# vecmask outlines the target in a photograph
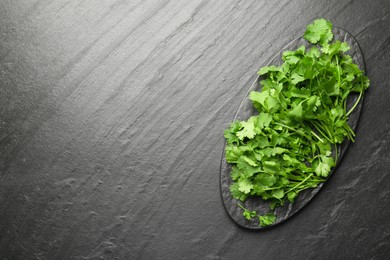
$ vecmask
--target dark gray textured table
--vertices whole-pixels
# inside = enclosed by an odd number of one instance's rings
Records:
[[[333,259],[386,259],[390,254],[390,121],[390,1],[181,1],[0,1],[0,259]],[[372,84],[366,96],[355,143],[351,145],[345,159],[323,189],[305,209],[285,223],[266,231],[248,231],[234,224],[224,210],[219,191],[219,169],[224,140],[221,132],[229,124],[258,68],[263,65],[288,42],[302,34],[306,25],[321,16],[356,36],[365,57],[367,72]]]

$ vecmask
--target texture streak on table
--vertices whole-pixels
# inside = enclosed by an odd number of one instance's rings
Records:
[[[11,259],[284,259],[357,257],[383,259],[390,254],[390,156],[390,1],[214,1],[8,1],[0,3],[0,259]],[[228,126],[256,73],[278,50],[303,33],[305,25],[320,17],[328,18],[337,26],[345,29],[355,36],[362,49],[371,86],[366,96],[355,143],[350,147],[345,159],[317,197],[301,212],[286,223],[267,231],[254,232],[243,229],[233,223],[224,210],[219,193],[219,172],[221,155],[224,143],[223,130]]]

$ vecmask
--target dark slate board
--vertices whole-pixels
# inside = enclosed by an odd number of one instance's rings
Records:
[[[226,162],[224,151],[222,158],[221,165],[220,188],[223,201],[226,211],[235,223],[242,227],[252,229],[265,229],[258,225],[258,219],[250,220],[246,220],[242,215],[242,209],[237,206],[238,200],[232,198],[229,188],[232,182],[230,177],[231,165]],[[277,217],[276,222],[269,227],[279,224],[285,221],[301,210],[321,189],[325,183],[321,183],[316,188],[303,191],[298,195],[294,203],[287,203],[282,207],[277,208],[275,212]],[[347,53],[352,56],[354,62],[358,65],[360,69],[364,70],[364,61],[362,53],[356,40],[351,34],[340,28],[333,28],[334,40],[346,41],[351,48]],[[245,120],[257,113],[248,97],[249,92],[253,90],[259,91],[261,87],[259,83],[262,79],[261,76],[257,76],[255,80],[248,90],[243,101],[239,107],[233,120]],[[286,50],[293,50],[304,44],[308,48],[310,44],[300,36],[287,45],[265,65],[281,65],[282,61],[282,53]],[[259,213],[269,211],[269,204],[263,201],[258,197],[250,197],[243,203],[245,207],[251,210],[255,210]],[[363,101],[362,98],[358,105],[350,116],[348,123],[354,131],[358,124]],[[337,166],[339,164],[349,147],[350,141],[347,140],[338,147],[339,154]],[[350,95],[347,104],[347,110],[352,107],[359,96],[354,93]],[[336,171],[337,167],[332,170],[331,175]]]

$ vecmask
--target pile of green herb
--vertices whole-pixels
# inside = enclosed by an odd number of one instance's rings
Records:
[[[260,226],[270,225],[277,219],[272,210],[288,201],[293,202],[299,192],[309,188],[314,188],[320,183],[325,181],[337,161],[337,147],[346,137],[353,142],[355,134],[346,121],[360,100],[365,89],[369,88],[369,80],[345,52],[349,50],[347,42],[333,41],[332,24],[324,19],[318,19],[308,26],[303,38],[314,45],[308,50],[303,45],[294,51],[285,51],[282,56],[284,63],[280,66],[270,66],[261,68],[258,73],[266,78],[260,82],[262,86],[261,92],[251,91],[250,96],[253,105],[259,113],[245,121],[235,121],[224,133],[227,143],[225,151],[227,162],[232,164],[231,176],[233,183],[230,187],[231,194],[236,199],[244,201],[250,196],[258,196],[270,203],[271,212],[259,216],[256,211],[251,211],[238,204],[244,210],[243,215],[248,220],[258,217]],[[350,92],[359,92],[359,97],[351,109],[347,111],[347,100]]]

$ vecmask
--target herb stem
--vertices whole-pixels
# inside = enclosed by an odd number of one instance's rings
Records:
[[[353,106],[348,112],[346,115],[347,116],[349,116],[357,106],[363,94],[363,91],[361,91],[357,100]]]
[[[273,122],[276,124],[286,128],[297,133],[301,134],[301,135],[306,137],[306,135],[298,130],[295,129],[286,125],[282,124],[283,123]]]
[[[292,188],[287,191],[286,193],[289,193],[290,192],[302,184],[307,180],[314,174],[312,173],[310,174],[303,180]]]
[[[328,136],[316,125],[314,121],[312,123],[316,130],[326,139],[330,142],[332,142]]]
[[[330,142],[333,143],[333,141],[331,141],[332,137],[332,135],[329,129],[325,124],[323,121],[319,121],[319,125],[322,126],[322,127],[326,132],[328,135],[330,139]]]
[[[237,203],[237,205],[245,211],[247,211],[247,209],[240,204]]]
[[[314,136],[318,138],[321,143],[325,143],[324,142],[314,131],[311,131],[311,132]]]

